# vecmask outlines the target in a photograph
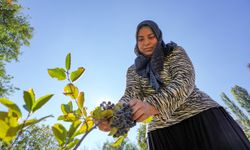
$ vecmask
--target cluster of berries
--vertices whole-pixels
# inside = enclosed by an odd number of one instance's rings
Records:
[[[113,115],[111,119],[110,120],[110,124],[111,128],[113,128],[117,129],[115,133],[114,132],[113,137],[117,137],[122,136],[128,133],[129,129],[135,126],[136,125],[136,121],[133,120],[132,115],[132,108],[127,103],[119,104],[115,105],[110,102],[102,102],[100,105],[101,109],[104,110],[110,109],[113,110]]]
[[[112,118],[111,119],[111,127],[113,128],[117,128],[117,132],[112,136],[114,137],[118,137],[127,134],[130,128],[134,127],[136,125],[136,121],[133,120],[132,115],[132,108],[127,103],[123,103],[120,109],[114,111],[114,114]]]
[[[102,110],[106,110],[110,109],[113,110],[115,106],[113,102],[112,104],[109,100],[108,102],[103,101],[100,105],[100,107]]]

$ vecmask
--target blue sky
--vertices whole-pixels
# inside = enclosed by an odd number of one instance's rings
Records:
[[[134,62],[135,55],[133,49],[135,45],[135,29],[138,23],[146,19],[150,19],[157,22],[163,33],[163,38],[165,42],[173,41],[184,48],[191,58],[196,71],[196,83],[197,87],[209,94],[215,100],[220,104],[224,105],[219,95],[224,91],[231,98],[230,89],[236,84],[245,88],[250,92],[250,70],[246,67],[250,60],[250,2],[247,0],[220,0],[200,1],[196,0],[182,1],[158,0],[154,1],[146,0],[108,0],[104,1],[88,0],[73,0],[69,1],[63,0],[34,0],[22,0],[21,3],[25,9],[24,14],[30,15],[30,24],[35,28],[30,47],[22,47],[23,54],[20,57],[19,62],[13,62],[7,65],[7,69],[8,73],[14,76],[13,83],[21,89],[9,98],[21,106],[23,104],[22,91],[33,87],[38,97],[50,93],[56,94],[49,103],[48,103],[32,117],[40,117],[51,114],[57,116],[61,114],[60,103],[67,103],[68,99],[61,93],[66,82],[60,82],[49,77],[47,73],[47,68],[64,67],[64,60],[67,53],[71,52],[72,58],[72,70],[76,69],[80,66],[85,67],[86,71],[82,77],[76,84],[78,88],[84,91],[86,101],[85,105],[89,112],[102,101],[107,100],[115,102],[122,96],[125,88],[125,77],[127,68]],[[82,144],[81,149],[99,149],[109,136],[95,129],[86,139]],[[129,138],[134,142],[136,138],[136,126],[129,134]],[[43,123],[53,124],[57,123],[56,118],[52,118]]]

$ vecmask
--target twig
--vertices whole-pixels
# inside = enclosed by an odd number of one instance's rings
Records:
[[[19,138],[23,131],[23,129],[25,125],[26,122],[30,116],[30,112],[29,112],[25,120],[24,121],[22,126],[17,136],[14,141],[8,149],[10,150],[12,147],[13,145],[14,147],[15,142],[17,142]]]
[[[77,149],[80,145],[81,143],[90,132],[98,126],[96,125],[93,127],[83,135],[83,136],[74,148],[73,150],[77,150]]]

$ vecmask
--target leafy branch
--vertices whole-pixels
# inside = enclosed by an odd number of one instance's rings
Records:
[[[61,104],[61,110],[63,114],[59,115],[58,120],[70,123],[69,129],[66,129],[63,124],[57,123],[52,126],[52,130],[60,147],[61,150],[72,149],[76,150],[90,132],[94,130],[102,121],[106,121],[111,127],[111,131],[109,132],[109,136],[113,136],[116,140],[112,146],[116,147],[120,146],[123,141],[127,136],[128,131],[131,127],[135,126],[135,122],[132,118],[132,110],[128,104],[124,104],[118,103],[115,105],[110,102],[107,103],[105,102],[98,106],[92,111],[88,113],[84,104],[85,100],[84,96],[84,92],[79,90],[75,83],[83,74],[86,69],[82,67],[78,67],[75,71],[71,71],[71,53],[68,53],[65,60],[65,68],[59,67],[48,69],[48,73],[51,77],[56,79],[60,81],[65,81],[67,82],[63,90],[63,94],[68,97],[71,97],[67,104]],[[79,140],[78,138],[81,134],[82,136]]]
[[[0,98],[0,103],[8,108],[8,111],[1,111],[0,114],[0,127],[1,125],[0,132],[0,139],[8,145],[8,149],[12,149],[15,145],[19,138],[22,134],[24,130],[25,130],[32,125],[36,124],[43,120],[44,120],[49,117],[53,117],[54,116],[50,115],[43,117],[39,119],[29,119],[32,114],[41,108],[45,104],[50,100],[53,95],[54,94],[48,94],[36,99],[33,89],[29,89],[28,91],[23,91],[23,96],[25,104],[23,106],[28,113],[27,117],[21,122],[18,121],[22,118],[22,113],[19,108],[15,103],[10,100],[6,98]]]
[[[68,97],[70,97],[69,103],[65,104],[61,104],[61,110],[63,114],[58,117],[58,119],[71,124],[69,129],[67,130],[62,124],[58,123],[54,124],[52,127],[53,132],[60,146],[60,149],[64,150],[65,149],[70,149],[72,148],[77,149],[78,147],[84,139],[92,130],[96,128],[96,125],[94,125],[94,121],[92,116],[91,115],[87,113],[86,107],[84,105],[85,99],[83,90],[79,92],[78,88],[75,84],[76,81],[81,77],[85,70],[85,68],[81,67],[80,67],[73,71],[69,70],[71,69],[71,53],[68,53],[65,60],[65,67],[63,68],[59,67],[51,69],[48,69],[48,73],[52,78],[56,78],[57,80],[62,81],[66,80],[67,82],[66,86],[64,87],[63,94]],[[76,138],[81,135],[83,135],[81,139]],[[72,106],[76,106],[75,108]]]

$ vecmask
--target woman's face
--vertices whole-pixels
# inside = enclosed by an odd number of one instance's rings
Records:
[[[147,57],[151,57],[157,44],[157,42],[158,42],[156,37],[154,33],[151,29],[150,27],[144,26],[145,27],[141,27],[138,32],[137,37],[137,46],[139,50],[139,52],[143,54],[143,55]]]

